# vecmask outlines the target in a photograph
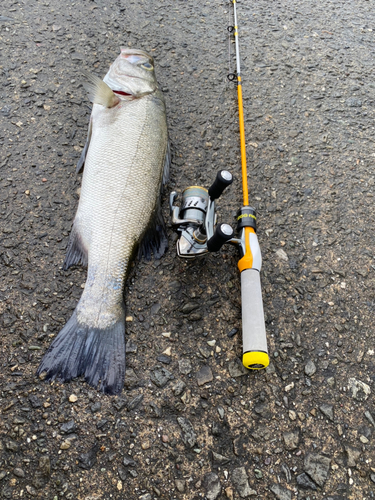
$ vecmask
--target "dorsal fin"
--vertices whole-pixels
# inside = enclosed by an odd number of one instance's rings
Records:
[[[90,101],[94,103],[99,104],[108,108],[111,108],[117,105],[120,101],[120,100],[105,82],[98,77],[86,71],[82,71],[83,74],[87,80],[83,85],[85,89],[88,93]]]

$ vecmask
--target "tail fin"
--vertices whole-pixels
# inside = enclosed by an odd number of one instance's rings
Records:
[[[83,375],[89,385],[97,388],[107,394],[119,394],[124,386],[125,372],[125,325],[123,316],[117,323],[105,329],[94,328],[81,324],[77,320],[76,311],[54,340],[42,360],[37,371],[37,375],[45,374],[44,378],[48,380],[58,380],[64,382]]]

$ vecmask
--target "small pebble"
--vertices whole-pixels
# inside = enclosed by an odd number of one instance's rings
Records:
[[[220,405],[217,409],[218,412],[221,419],[225,418],[224,417],[224,410]]]
[[[238,330],[237,328],[234,328],[228,332],[227,335],[230,338],[234,337],[237,334]]]
[[[23,478],[25,477],[25,471],[24,473],[23,469],[19,468],[15,468],[13,471],[14,475],[18,477]]]
[[[64,440],[60,446],[60,449],[63,450],[69,449],[71,445],[71,441],[69,440],[65,440],[65,442]]]
[[[257,479],[261,479],[263,477],[263,473],[258,469],[254,469],[254,474]]]
[[[311,360],[310,359],[306,365],[304,370],[306,375],[310,377],[316,373],[316,367],[313,361]]]
[[[182,493],[185,491],[185,481],[180,479],[175,479],[175,484],[178,491]]]
[[[197,382],[199,386],[201,386],[212,381],[213,379],[213,375],[211,369],[208,365],[203,365],[197,374]]]
[[[182,358],[178,363],[179,367],[179,370],[181,374],[188,375],[192,370],[192,366],[190,360],[186,358]]]

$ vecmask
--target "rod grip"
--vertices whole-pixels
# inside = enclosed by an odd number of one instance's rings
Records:
[[[241,291],[242,313],[243,351],[243,364],[246,368],[253,369],[261,369],[266,367],[269,363],[263,305],[261,288],[260,275],[259,271],[255,269],[246,269],[241,272]]]
[[[209,195],[212,201],[219,198],[227,186],[229,186],[233,181],[233,176],[228,170],[222,170],[218,172],[215,180],[208,190]]]

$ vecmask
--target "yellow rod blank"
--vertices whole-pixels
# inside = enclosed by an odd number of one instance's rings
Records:
[[[242,175],[243,195],[243,203],[245,207],[249,205],[248,185],[247,174],[246,151],[245,135],[244,120],[243,103],[242,92],[242,87],[241,76],[238,76],[238,83],[237,87],[238,91],[238,97],[239,119],[240,136],[241,154]]]
[[[240,68],[239,40],[236,6],[236,0],[232,0],[233,4],[234,12],[234,19],[235,23],[234,30],[234,34],[236,50],[237,78],[238,99],[239,117],[240,138],[241,150],[242,177],[243,191],[243,202],[244,206],[248,206],[249,202],[247,173],[246,154],[245,134],[244,119],[243,105],[242,90],[242,84]]]

